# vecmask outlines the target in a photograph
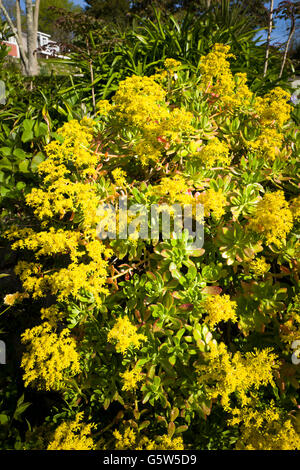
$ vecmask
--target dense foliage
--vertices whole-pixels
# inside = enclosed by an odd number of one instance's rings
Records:
[[[63,123],[42,128],[36,119],[23,121],[14,138],[20,149],[30,141],[35,153],[36,172],[29,170],[30,184],[22,185],[14,209],[5,194],[1,216],[3,257],[6,268],[3,279],[3,306],[0,315],[2,336],[7,345],[7,364],[1,382],[1,439],[3,448],[44,449],[300,449],[299,361],[295,341],[300,340],[299,253],[299,133],[292,118],[293,105],[288,92],[279,87],[257,94],[248,87],[246,74],[241,70],[233,72],[230,46],[216,42],[194,70],[172,58],[166,58],[163,65],[150,76],[131,74],[120,82],[111,100],[97,100],[97,113],[92,116],[70,117]],[[147,209],[148,215],[154,203],[163,211],[166,204],[190,204],[195,223],[204,224],[204,248],[196,248],[186,230],[180,235],[173,231],[170,238],[139,236],[141,221],[130,207],[134,204]],[[120,196],[127,196],[131,229],[127,237],[100,238],[99,227],[114,232],[110,209],[120,209]],[[194,216],[197,204],[204,206],[203,217]],[[117,226],[122,231],[124,220],[118,211]],[[7,152],[18,159],[19,151]]]

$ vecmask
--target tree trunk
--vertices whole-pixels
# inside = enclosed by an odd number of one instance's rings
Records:
[[[23,39],[22,30],[21,15],[21,11],[20,0],[16,0],[16,20],[18,36],[20,41],[22,45],[22,51],[23,49]],[[27,75],[28,73],[28,64],[27,57],[25,57],[25,52],[21,53],[21,49],[20,46],[19,46],[22,71],[23,75]]]
[[[283,58],[281,66],[281,69],[279,74],[279,78],[281,78],[283,73],[284,68],[286,63],[287,56],[289,49],[290,43],[295,31],[295,21],[294,17],[291,17],[291,26],[288,39],[286,44]]]
[[[25,0],[26,8],[26,14],[27,36],[27,44],[28,66],[28,76],[34,76],[38,74],[38,65],[36,49],[37,49],[37,31],[34,18],[32,0]]]
[[[37,35],[40,0],[36,0],[35,4],[33,9],[32,0],[25,0],[26,10],[27,41],[27,55],[25,52],[23,42],[21,22],[21,13],[20,0],[16,0],[16,17],[17,27],[14,25],[12,20],[2,2],[2,0],[0,0],[0,9],[5,17],[10,28],[15,37],[19,47],[21,63],[22,63],[22,71],[25,75],[32,76],[37,75],[39,70],[36,51],[37,47]]]
[[[265,78],[267,71],[268,67],[269,53],[270,48],[271,34],[273,26],[273,14],[274,4],[274,0],[270,0],[269,22],[269,24],[267,40],[266,52],[265,59],[263,75]]]
[[[24,70],[26,74],[27,72],[27,58],[24,50],[22,38],[22,34],[19,34],[20,30],[19,32],[15,27],[12,20],[9,15],[1,0],[0,1],[0,9],[3,13],[9,26],[11,29],[16,39],[17,43],[19,47],[20,55],[21,60],[24,65]],[[19,2],[17,2],[18,6]],[[18,14],[18,9],[17,12]]]

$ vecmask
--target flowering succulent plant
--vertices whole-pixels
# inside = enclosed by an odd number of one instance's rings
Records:
[[[15,270],[22,283],[24,294],[34,302],[42,303],[38,326],[28,327],[21,338],[25,347],[22,363],[25,385],[59,392],[69,406],[68,420],[63,412],[55,431],[53,425],[45,448],[159,449],[206,448],[221,445],[226,448],[265,449],[300,449],[300,438],[292,415],[298,407],[299,366],[291,362],[292,342],[300,338],[299,285],[299,199],[296,166],[299,149],[299,135],[290,116],[289,94],[278,88],[259,98],[248,89],[246,75],[231,73],[229,45],[218,44],[201,60],[198,77],[187,79],[177,62],[168,59],[163,70],[150,77],[130,76],[121,83],[112,101],[98,102],[96,117],[70,121],[57,131],[56,136],[45,148],[46,159],[38,166],[39,182],[26,196],[23,212],[13,219],[5,234],[19,257]],[[204,247],[195,249],[186,231],[181,236],[171,233],[170,239],[139,237],[139,222],[130,236],[101,239],[97,228],[103,214],[98,207],[104,203],[119,209],[120,196],[126,196],[129,202],[150,210],[153,205],[175,204],[205,207],[200,222],[204,231]],[[12,308],[14,297],[6,297],[6,304]],[[28,434],[25,446],[30,448],[33,437]],[[122,226],[120,214],[116,222]]]

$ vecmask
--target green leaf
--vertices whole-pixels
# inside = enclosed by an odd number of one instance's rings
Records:
[[[28,172],[29,162],[28,160],[23,160],[20,164],[19,162],[18,168],[19,166],[19,171],[24,173]]]
[[[42,153],[38,153],[32,158],[31,163],[31,170],[34,171],[36,170],[39,164],[43,161],[44,161],[45,157]]]
[[[19,159],[23,159],[27,158],[28,155],[23,149],[17,148],[13,151],[13,155],[17,157]]]
[[[34,120],[26,119],[25,119],[22,124],[25,131],[31,131],[35,123],[35,121]]]
[[[168,435],[171,439],[174,434],[176,428],[174,422],[171,421],[168,426]]]
[[[22,142],[25,143],[29,141],[33,140],[34,136],[32,130],[24,130],[21,137]]]
[[[10,147],[1,147],[0,149],[0,153],[4,155],[5,156],[10,156],[12,152],[12,148]]]
[[[0,425],[6,425],[9,421],[9,416],[6,416],[8,415],[2,413],[1,415],[0,413]]]
[[[1,168],[11,170],[13,169],[13,164],[10,160],[9,161],[7,157],[5,157],[0,160],[0,170]]]

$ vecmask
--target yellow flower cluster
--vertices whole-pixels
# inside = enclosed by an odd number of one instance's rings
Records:
[[[229,109],[233,109],[237,107],[248,106],[252,97],[252,93],[249,89],[246,84],[247,79],[246,74],[240,73],[233,76],[230,69],[229,57],[235,57],[229,53],[230,47],[229,45],[220,44],[216,43],[211,52],[201,58],[200,69],[202,82],[201,83],[201,89],[206,93],[208,93],[222,105]]]
[[[98,203],[98,199],[95,190],[95,184],[87,182],[87,177],[92,177],[95,173],[95,169],[98,162],[98,155],[91,151],[90,147],[93,136],[93,131],[91,127],[77,121],[72,120],[57,131],[64,141],[52,141],[45,148],[46,153],[48,158],[38,166],[38,172],[43,178],[43,183],[41,188],[34,188],[26,197],[26,203],[35,209],[35,214],[40,220],[52,218],[58,216],[62,219],[66,214],[78,211],[82,214],[83,221],[82,225],[86,230],[97,223],[97,218],[96,214]]]
[[[27,249],[35,252],[35,256],[37,259],[43,256],[61,254],[68,254],[72,261],[77,261],[78,257],[82,256],[78,249],[78,245],[82,235],[79,231],[75,231],[59,229],[56,231],[54,227],[50,227],[47,231],[36,232],[31,229],[21,229],[17,231],[14,231],[6,235],[10,238],[18,236],[20,239],[11,245],[13,250],[22,249]]]
[[[217,295],[208,297],[204,302],[204,307],[208,315],[207,320],[210,326],[213,326],[218,323],[222,321],[227,321],[232,320],[230,321],[237,322],[236,311],[236,302],[230,300],[229,295]]]
[[[7,294],[4,298],[4,304],[9,306],[13,306],[16,302],[21,302],[24,298],[28,298],[29,296],[26,292],[24,293],[16,292],[13,294]]]
[[[128,425],[122,434],[119,430],[114,430],[113,434],[116,440],[115,447],[116,450],[179,450],[184,450],[184,446],[183,442],[182,437],[172,438],[167,435],[160,436],[156,436],[155,440],[151,440],[146,436],[141,437],[137,436],[136,432]]]
[[[259,155],[271,161],[275,159],[279,154],[283,143],[284,137],[281,131],[282,126],[288,121],[291,111],[291,107],[287,102],[290,98],[290,94],[279,87],[275,88],[263,97],[254,97],[247,85],[247,76],[243,73],[232,74],[230,68],[229,58],[234,56],[229,53],[230,46],[221,44],[215,44],[211,52],[201,59],[200,67],[200,71],[202,75],[201,89],[210,96],[208,102],[216,105],[227,111],[244,108],[248,111],[251,106],[261,126],[261,132],[258,138],[254,141],[248,142],[248,148],[255,151]],[[212,162],[210,162],[210,155],[203,155],[203,160],[207,159],[207,166],[213,166],[213,148],[212,150]]]
[[[212,187],[206,191],[201,193],[197,197],[197,203],[203,204],[204,208],[204,216],[209,217],[212,211],[213,216],[218,220],[225,214],[225,207],[227,203],[226,196],[220,188],[217,192]]]
[[[116,442],[115,446],[116,450],[131,449],[133,448],[136,442],[136,436],[135,431],[129,426],[124,430],[123,435],[120,431],[116,430],[113,433],[114,436],[116,440]]]
[[[228,423],[232,425],[241,424],[241,436],[236,446],[236,450],[300,450],[300,436],[295,429],[290,418],[286,418],[280,410],[275,405],[272,400],[266,409],[262,410],[249,406],[231,410],[233,417]]]
[[[33,298],[41,297],[49,293],[56,295],[58,300],[65,300],[70,296],[77,297],[84,291],[93,294],[96,302],[101,304],[101,296],[108,292],[104,286],[107,275],[107,260],[112,252],[97,237],[97,225],[101,219],[98,211],[99,199],[95,182],[88,179],[93,175],[98,161],[98,156],[89,149],[93,136],[92,120],[86,119],[80,123],[74,120],[67,123],[57,132],[63,140],[51,142],[46,146],[47,159],[39,165],[38,170],[43,180],[40,188],[34,188],[26,198],[27,204],[32,208],[43,230],[37,231],[29,228],[21,229],[13,227],[5,234],[11,240],[17,239],[12,245],[12,249],[26,249],[34,252],[34,257],[42,263],[31,263],[19,262],[16,268],[16,272],[21,278],[25,290],[32,293]],[[66,268],[43,269],[43,258],[60,255],[64,261]],[[77,221],[71,229],[56,228],[52,226],[53,220],[59,220],[61,224],[70,223],[76,215]]]
[[[33,298],[43,297],[49,293],[56,296],[58,301],[63,301],[70,297],[78,298],[84,290],[94,295],[95,302],[101,303],[101,296],[106,294],[107,290],[104,286],[107,275],[107,262],[104,258],[111,254],[111,250],[106,248],[101,241],[95,239],[91,241],[86,241],[82,247],[84,250],[80,252],[74,251],[73,255],[76,259],[65,268],[54,268],[50,271],[43,271],[43,267],[41,263],[29,263],[21,261],[15,266],[15,272],[20,278],[26,291],[32,294]],[[92,260],[88,263],[80,262],[83,256],[88,257]],[[49,252],[49,254],[54,253],[57,248],[54,246]],[[26,246],[26,239],[20,242]],[[36,238],[40,241],[39,232]],[[46,250],[45,246],[41,249]],[[66,238],[66,244],[69,242]]]
[[[249,149],[252,149],[256,151],[258,155],[264,156],[267,160],[273,161],[279,155],[283,140],[283,135],[279,133],[276,129],[265,127],[262,131],[259,137],[253,142],[249,142]]]
[[[177,70],[181,65],[181,62],[178,61],[172,58],[166,58],[164,62],[164,67],[166,70],[173,71]]]
[[[27,344],[27,349],[22,358],[21,366],[25,372],[23,376],[25,386],[34,385],[39,389],[52,390],[58,390],[64,387],[68,378],[78,374],[80,370],[79,355],[76,349],[76,343],[74,339],[70,337],[70,333],[68,329],[64,329],[60,334],[56,333],[47,321],[33,328],[25,330],[21,338],[22,343]]]
[[[160,157],[167,143],[180,141],[180,136],[185,133],[190,133],[194,131],[192,124],[193,115],[184,109],[175,108],[171,110],[165,100],[166,91],[151,77],[146,77],[132,76],[121,82],[114,98],[115,112],[119,119],[126,124],[139,130],[139,137],[133,146],[133,151],[144,164],[151,160],[157,161]]]
[[[290,117],[291,110],[291,106],[287,102],[290,98],[290,94],[279,87],[276,87],[263,97],[257,97],[255,101],[255,109],[259,117],[261,123],[263,127],[274,126],[276,125],[280,128],[287,122]]]
[[[194,202],[194,199],[190,192],[190,189],[188,184],[183,176],[179,174],[175,174],[174,176],[170,177],[163,177],[160,182],[160,184],[152,188],[151,193],[159,196],[163,198],[169,204],[179,203],[184,204],[190,204]]]
[[[127,391],[135,390],[137,388],[137,384],[143,380],[144,376],[141,374],[140,369],[136,368],[131,369],[133,370],[127,370],[119,375],[122,377],[124,383],[123,384],[122,390]]]
[[[213,399],[220,397],[221,404],[226,410],[230,410],[230,397],[232,393],[236,393],[243,406],[249,402],[249,398],[246,393],[252,389],[257,389],[261,386],[270,384],[274,385],[273,376],[273,372],[278,366],[276,362],[276,355],[269,349],[264,349],[260,351],[248,352],[243,357],[241,353],[237,352],[233,355],[228,351],[224,343],[216,344],[211,343],[210,350],[205,356],[208,363],[195,366],[198,373],[198,380],[199,384],[204,386],[209,396]]]
[[[108,115],[109,113],[113,108],[112,104],[107,100],[100,100],[97,104],[96,106],[97,110],[97,114],[104,116]]]
[[[267,272],[268,272],[271,266],[270,264],[266,263],[265,257],[260,257],[262,258],[255,259],[249,263],[249,265],[250,271],[251,271],[257,276],[262,276]]]
[[[82,423],[83,414],[81,411],[79,414],[78,412],[74,421],[68,421],[64,422],[58,426],[54,433],[53,440],[48,444],[47,450],[95,450],[95,445],[92,438],[90,436],[91,432],[94,426],[93,424],[86,424]]]
[[[116,169],[112,171],[112,175],[115,182],[117,186],[121,187],[125,187],[127,182],[126,183],[126,179],[127,175],[125,171],[120,168],[116,168]]]
[[[299,220],[300,218],[300,196],[299,196],[295,198],[294,198],[289,202],[290,206],[290,209],[292,213],[293,217],[295,220]]]
[[[230,46],[216,43],[211,52],[201,58],[200,67],[200,71],[202,75],[202,85],[205,90],[209,89],[221,95],[230,95],[234,87],[234,81],[232,76],[228,59],[235,56],[229,53]]]
[[[64,314],[60,311],[59,307],[55,304],[50,307],[46,308],[41,308],[41,319],[44,320],[48,321],[49,324],[54,327],[56,326],[59,319],[63,318]]]
[[[162,436],[157,440],[159,441],[156,447],[157,450],[184,450],[184,445],[182,437],[172,438],[166,434]]]
[[[293,225],[293,218],[292,213],[284,196],[283,191],[276,191],[278,192],[269,193],[264,195],[257,205],[256,211],[253,218],[249,221],[249,228],[264,235],[267,244],[271,244],[273,243],[278,247],[280,247],[286,239],[287,234],[291,229]]]
[[[291,106],[286,102],[290,99],[290,95],[278,86],[263,97],[256,97],[254,104],[254,108],[262,128],[261,133],[257,140],[249,143],[249,148],[257,151],[259,155],[263,156],[268,160],[274,160],[280,153],[284,137],[281,131],[282,127],[288,120],[290,116]]]
[[[119,115],[124,119],[137,126],[156,128],[154,120],[160,121],[164,119],[168,116],[168,111],[165,106],[162,106],[166,93],[160,85],[156,83],[153,79],[149,77],[132,76],[119,83],[119,87],[114,97],[114,104]]]
[[[145,335],[137,333],[137,327],[130,322],[128,316],[124,316],[117,319],[117,320],[114,326],[110,331],[107,338],[109,342],[116,342],[116,348],[117,352],[121,352],[122,354],[126,354],[126,351],[131,347],[136,348],[140,346],[141,341],[147,340],[147,337]]]
[[[207,145],[204,146],[195,154],[201,161],[206,168],[211,168],[217,163],[225,166],[230,164],[231,158],[229,151],[229,147],[226,143],[222,142],[216,137],[215,137],[208,141]]]

